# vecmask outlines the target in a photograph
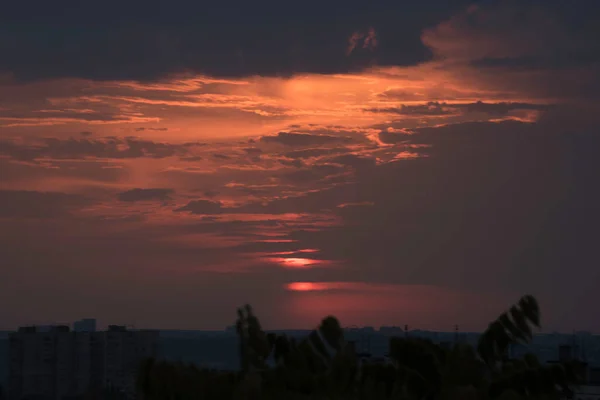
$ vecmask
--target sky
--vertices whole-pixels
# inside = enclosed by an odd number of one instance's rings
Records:
[[[27,324],[66,323],[84,317],[97,317],[101,326],[114,323],[161,329],[222,329],[234,322],[237,307],[250,302],[267,328],[309,328],[331,313],[344,325],[409,325],[410,329],[480,330],[526,293],[539,299],[544,331],[599,330],[600,125],[600,5],[595,1],[566,2],[557,0],[440,1],[216,2],[52,2],[35,0],[4,5],[0,25],[0,330]]]

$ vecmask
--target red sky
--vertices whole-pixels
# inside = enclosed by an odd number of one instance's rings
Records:
[[[146,79],[112,77],[99,79],[92,74],[49,74],[32,80],[19,77],[25,67],[0,66],[0,251],[0,329],[31,323],[65,322],[84,317],[96,317],[103,323],[131,323],[145,327],[218,330],[233,322],[236,307],[249,301],[268,327],[310,327],[327,314],[338,315],[343,325],[409,325],[416,328],[451,330],[455,323],[466,329],[479,330],[524,293],[540,298],[546,329],[600,329],[590,306],[598,303],[597,234],[599,189],[594,183],[598,175],[598,64],[595,59],[569,57],[569,53],[591,47],[590,31],[572,31],[555,9],[506,1],[460,8],[417,30],[420,44],[431,53],[428,59],[400,65],[379,64],[391,41],[383,24],[358,24],[334,44],[342,57],[363,57],[371,61],[360,68],[321,73],[301,71],[281,74],[239,73],[224,77],[189,68]],[[573,62],[553,63],[562,57]]]

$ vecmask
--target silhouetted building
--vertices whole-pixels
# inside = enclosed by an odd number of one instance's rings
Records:
[[[96,330],[96,319],[81,319],[83,320],[75,321],[73,324],[73,330],[76,332],[95,332]]]
[[[588,380],[590,385],[593,385],[600,386],[600,367],[590,367],[588,371]]]
[[[11,333],[9,337],[9,378],[8,399],[15,400],[33,398],[41,400],[56,400],[81,396],[91,391],[98,393],[108,386],[130,395],[134,394],[134,381],[138,367],[144,358],[157,356],[158,348],[158,331],[129,331],[122,327],[114,327],[104,332],[71,332],[67,326],[60,326],[41,332],[34,327],[21,328],[18,332]]]
[[[99,389],[105,387],[111,387],[123,392],[130,396],[135,395],[135,379],[139,366],[144,359],[158,356],[158,345],[159,335],[158,331],[147,330],[131,331],[122,326],[110,326],[107,331],[92,333],[92,366],[94,370],[92,376],[92,387]]]
[[[9,334],[9,398],[17,400],[25,398],[59,399],[70,394],[73,384],[71,380],[74,374],[75,364],[73,358],[75,351],[74,337],[67,326],[59,326],[48,329],[44,327],[39,330],[35,327],[20,328],[18,332]]]
[[[379,328],[379,332],[383,335],[390,336],[400,336],[404,334],[404,331],[402,327],[392,326],[382,326]]]
[[[575,388],[573,396],[573,400],[597,400],[600,396],[600,386],[594,386],[584,385]]]
[[[452,343],[449,341],[443,341],[439,343],[440,347],[444,349],[449,350],[452,348]]]
[[[573,357],[572,351],[572,347],[569,345],[563,345],[559,346],[559,361],[563,362],[572,360],[572,355]]]

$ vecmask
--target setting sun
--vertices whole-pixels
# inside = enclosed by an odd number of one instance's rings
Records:
[[[275,261],[280,263],[283,267],[292,268],[305,268],[314,265],[319,264],[324,262],[319,260],[304,258],[276,258]]]

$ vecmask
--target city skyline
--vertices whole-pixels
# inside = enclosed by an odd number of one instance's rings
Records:
[[[296,5],[267,2],[249,7],[238,1],[235,7],[176,1],[167,7],[155,1],[62,7],[35,0],[35,6],[8,5],[0,17],[0,289],[0,330],[49,321],[73,321],[86,314],[119,325],[131,324],[156,329],[222,330],[235,320],[237,307],[251,303],[266,328],[313,328],[325,315],[335,315],[344,326],[408,325],[419,329],[479,331],[526,293],[540,300],[543,331],[599,331],[600,273],[597,246],[600,215],[600,59],[599,34],[600,4],[584,0],[573,6],[560,1],[436,1],[388,5],[351,1]]]

